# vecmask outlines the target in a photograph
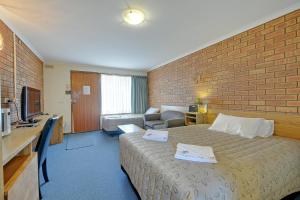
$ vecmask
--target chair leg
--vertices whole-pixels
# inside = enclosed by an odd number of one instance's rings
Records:
[[[39,187],[39,199],[41,200],[42,198],[42,196],[40,186]]]
[[[47,160],[46,158],[42,165],[42,170],[45,182],[49,182],[49,180],[47,172]]]
[[[38,172],[38,180],[39,194],[39,199],[41,200],[42,198],[41,189],[40,180],[40,176]]]

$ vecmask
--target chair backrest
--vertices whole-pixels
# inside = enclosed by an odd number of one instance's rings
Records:
[[[48,119],[44,126],[39,138],[35,151],[38,152],[38,162],[39,168],[47,156],[48,145],[49,147],[50,142],[54,129],[55,126],[58,119],[58,117],[52,117]]]
[[[189,107],[187,106],[175,106],[165,105],[161,105],[160,113],[161,111],[161,113],[167,111],[176,111],[184,113],[188,112]]]
[[[162,120],[166,121],[164,120],[177,119],[183,119],[184,117],[184,113],[178,111],[174,111],[168,110],[170,111],[165,111],[161,113],[161,120]]]

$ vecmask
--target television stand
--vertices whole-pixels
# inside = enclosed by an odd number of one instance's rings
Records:
[[[37,126],[39,121],[40,121],[42,120],[31,119],[33,120],[29,120],[25,122],[26,121],[21,121],[17,123],[16,127],[18,128],[25,127],[35,127]]]
[[[38,126],[38,123],[29,123],[25,122],[27,123],[22,122],[16,125],[18,126],[15,127],[19,128],[24,127],[34,127]]]
[[[31,124],[35,124],[41,121],[41,119],[29,119],[26,121],[19,121],[18,124],[21,125]]]

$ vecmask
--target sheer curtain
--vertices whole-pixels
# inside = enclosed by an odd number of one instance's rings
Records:
[[[127,76],[108,75],[102,74],[101,77],[101,96],[102,114],[112,114],[131,113],[131,77]]]

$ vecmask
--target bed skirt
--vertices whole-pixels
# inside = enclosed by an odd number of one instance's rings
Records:
[[[128,174],[125,169],[124,169],[122,165],[121,164],[121,169],[127,177],[130,183],[130,184],[134,191],[138,199],[139,200],[141,200],[141,198],[138,192],[131,181],[131,180]]]

